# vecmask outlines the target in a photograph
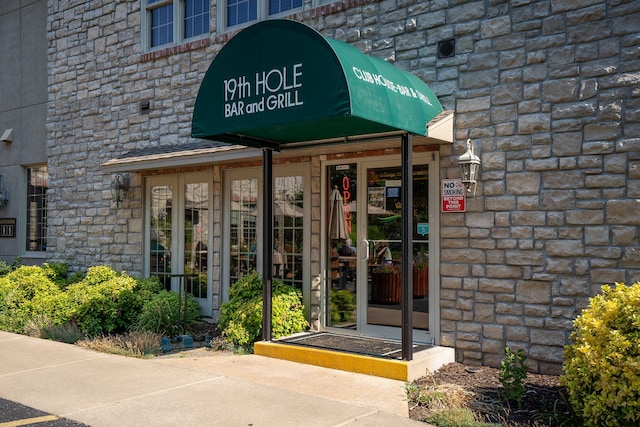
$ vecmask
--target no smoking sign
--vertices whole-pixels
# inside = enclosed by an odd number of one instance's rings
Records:
[[[466,208],[466,188],[460,179],[453,179],[449,180],[445,179],[442,183],[441,193],[442,197],[442,212],[465,212]]]

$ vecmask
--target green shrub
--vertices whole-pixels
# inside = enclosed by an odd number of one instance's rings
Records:
[[[131,289],[123,291],[119,297],[120,317],[118,323],[120,329],[127,330],[134,326],[137,322],[145,304],[149,301],[162,290],[162,285],[157,277],[151,277],[149,278],[137,278],[135,287]]]
[[[354,293],[348,290],[338,290],[330,289],[330,315],[331,323],[334,324],[355,321],[356,297]]]
[[[525,363],[527,357],[523,349],[519,349],[515,354],[509,347],[505,347],[504,351],[505,355],[505,360],[501,361],[501,365],[499,371],[499,380],[504,388],[506,397],[509,400],[515,401],[520,406],[526,391],[526,386],[524,382],[527,375],[527,367]]]
[[[129,327],[130,315],[123,317],[123,313],[129,310],[127,296],[134,290],[138,283],[134,278],[105,266],[91,267],[82,281],[70,285],[67,290],[71,304],[75,306],[72,318],[84,333],[90,336],[94,336],[102,334],[123,331]]]
[[[4,277],[5,276],[12,271],[12,267],[6,262],[2,260],[0,260],[0,277]]]
[[[39,266],[21,266],[0,279],[0,329],[16,333],[24,333],[27,322],[37,315],[48,316],[53,322],[62,323],[66,321],[63,309],[69,306],[64,301],[61,290],[56,286]]]
[[[262,327],[262,279],[257,272],[253,271],[243,277],[230,287],[229,294],[230,300],[221,306],[221,313],[218,324],[225,339],[237,346],[249,346],[260,338]],[[300,291],[293,287],[285,285],[279,280],[274,280],[272,292],[272,337],[277,338],[299,332],[304,331],[308,326],[301,301],[302,296]]]
[[[565,347],[564,375],[560,379],[567,388],[570,402],[577,415],[581,417],[586,425],[628,426],[640,424],[640,281],[630,286],[618,283],[614,287],[606,285],[602,287],[602,293],[592,298],[589,306],[574,320],[574,330],[571,335],[571,343]]]
[[[0,277],[6,276],[8,274],[12,271],[17,269],[18,268],[22,265],[22,261],[20,257],[16,257],[11,265],[4,261],[0,261]]]
[[[179,295],[171,291],[162,291],[145,303],[140,314],[137,322],[133,328],[138,331],[147,331],[163,335],[169,337],[174,337],[181,334],[181,330],[180,319],[178,315],[180,306],[180,314],[184,320],[184,294],[181,301]],[[186,324],[188,326],[198,321],[201,317],[198,302],[188,293]]]
[[[69,268],[68,264],[64,263],[44,263],[42,266],[43,271],[47,277],[61,289],[65,289],[68,283],[67,278],[69,272]]]

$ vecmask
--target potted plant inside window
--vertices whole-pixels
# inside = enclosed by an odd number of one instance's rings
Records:
[[[399,267],[391,263],[387,263],[379,266],[371,273],[371,297],[373,302],[388,304],[400,302],[402,286],[401,277],[401,273]]]
[[[413,264],[413,298],[423,298],[428,296],[428,289],[429,285],[428,276],[429,270],[428,255],[425,253],[420,253],[415,256]]]

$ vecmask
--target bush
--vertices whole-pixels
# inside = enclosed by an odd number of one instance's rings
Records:
[[[0,260],[0,277],[4,277],[5,276],[12,271],[12,267],[9,264],[2,260]]]
[[[560,379],[567,388],[570,402],[577,415],[583,418],[585,425],[602,425],[615,426],[638,425],[640,421],[640,281],[630,286],[618,283],[613,287],[607,285],[603,286],[601,294],[592,298],[589,305],[574,321],[574,330],[571,335],[571,343],[565,347],[564,375]]]
[[[229,293],[230,301],[221,305],[221,313],[218,324],[224,338],[236,346],[247,346],[252,344],[260,338],[262,327],[262,278],[256,271],[252,271],[230,287]],[[302,295],[298,289],[284,284],[279,280],[274,280],[272,294],[272,337],[277,338],[303,331],[309,326],[305,318],[303,306],[301,302]]]
[[[336,324],[346,322],[351,322],[355,320],[356,301],[356,297],[354,293],[348,290],[338,290],[330,289],[330,319],[332,324]]]
[[[124,273],[120,273],[106,266],[99,266],[89,268],[84,279],[79,282],[70,285],[67,290],[68,297],[73,307],[72,320],[76,322],[84,334],[92,336],[108,333],[123,332],[130,328],[142,306],[142,299],[151,295],[145,284]],[[142,289],[139,299],[137,295],[138,289]]]
[[[184,318],[184,294],[181,301],[179,295],[171,291],[162,291],[145,303],[140,314],[137,322],[133,328],[138,331],[147,331],[163,335],[169,337],[174,337],[181,334],[181,330],[180,319],[178,315],[179,309],[183,320]],[[187,301],[187,308],[186,325],[188,326],[198,321],[201,317],[198,303],[189,293]]]
[[[6,276],[8,274],[12,271],[17,269],[18,268],[22,265],[22,261],[20,257],[16,257],[11,265],[4,261],[0,261],[0,277]]]
[[[54,323],[59,324],[68,321],[68,314],[65,310],[68,306],[61,291],[50,279],[41,267],[35,266],[21,266],[0,279],[0,329],[16,333],[24,333],[27,322],[38,314],[48,317]]]
[[[157,278],[137,279],[115,271],[107,266],[91,267],[84,276],[78,272],[68,277],[68,265],[61,263],[46,263],[41,266],[28,266],[12,267],[4,277],[0,277],[0,329],[11,332],[38,335],[49,334],[46,330],[72,323],[84,334],[94,336],[99,334],[126,331],[136,322],[144,304],[160,291],[161,285]]]

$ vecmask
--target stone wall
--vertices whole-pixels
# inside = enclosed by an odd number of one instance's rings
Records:
[[[498,366],[505,345],[526,349],[532,371],[558,372],[573,318],[603,283],[640,281],[640,1],[586,0],[491,0],[469,1],[365,0],[340,2],[320,7],[307,0],[299,18],[327,36],[352,43],[365,53],[386,59],[426,80],[447,109],[456,110],[455,145],[441,147],[441,178],[458,178],[457,157],[463,152],[466,139],[471,137],[483,162],[480,181],[465,213],[441,213],[441,344],[456,347],[458,361]],[[49,252],[79,269],[98,262],[140,273],[143,212],[142,177],[133,174],[133,192],[120,208],[116,208],[109,193],[110,176],[101,171],[100,164],[133,149],[189,143],[191,115],[200,81],[214,56],[231,34],[211,34],[209,41],[155,55],[146,55],[140,48],[140,1],[48,1],[49,73],[48,153],[51,178]],[[438,42],[455,38],[455,57],[438,58]],[[313,160],[313,199],[319,202],[319,162]],[[319,211],[315,208],[311,243],[318,244]],[[313,253],[311,277],[319,274],[319,250]],[[313,289],[311,310],[318,310],[319,290]],[[151,112],[142,114],[138,104],[149,99]],[[215,29],[215,9],[212,5],[211,29]]]
[[[482,160],[481,180],[465,214],[441,213],[441,288],[442,344],[456,347],[458,360],[474,364],[499,365],[505,345],[526,350],[531,370],[558,373],[573,319],[604,283],[640,281],[640,226],[640,92],[637,87],[640,82],[640,2],[595,1],[542,1],[480,2],[450,2],[448,9],[434,10],[434,2],[429,2],[416,21],[431,24],[423,26],[425,43],[417,49],[424,53],[420,60],[437,81],[431,85],[448,108],[456,109],[455,139],[460,143],[442,149],[442,178],[458,176],[456,161],[467,138],[473,139]],[[456,57],[435,60],[434,47],[438,39],[456,38]]]

